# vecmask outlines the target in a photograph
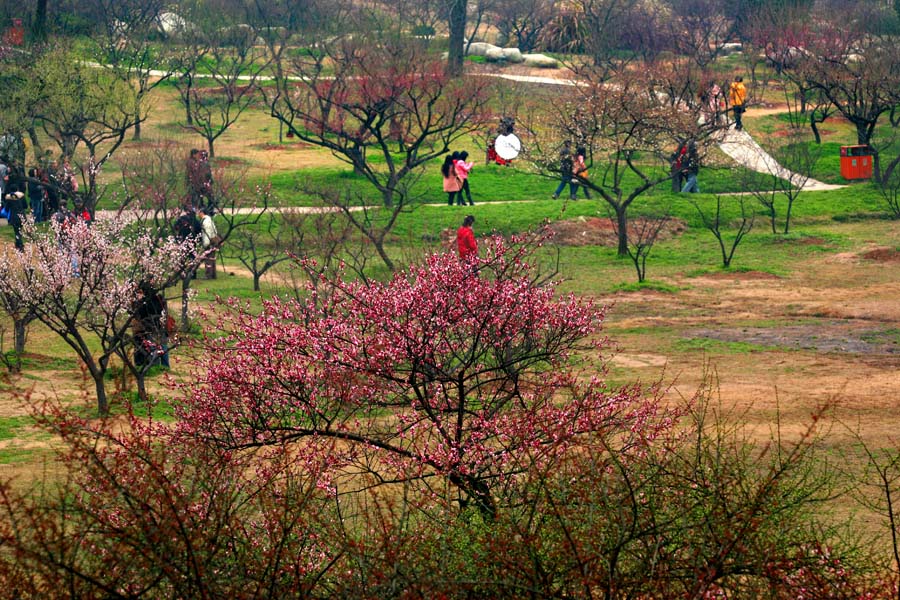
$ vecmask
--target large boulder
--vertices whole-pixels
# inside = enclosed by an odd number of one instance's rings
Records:
[[[511,63],[520,63],[524,60],[522,52],[518,48],[512,47],[502,48],[501,53],[505,60]]]
[[[172,12],[161,12],[157,18],[157,29],[167,37],[176,37],[190,33],[196,30],[196,26],[177,14]]]
[[[488,61],[493,62],[505,61],[506,59],[502,49],[498,47],[494,47],[487,50],[484,56]]]
[[[498,46],[484,42],[472,42],[468,47],[467,51],[467,55],[474,56],[487,56],[488,51],[495,49],[499,50]]]
[[[543,54],[522,54],[523,60],[525,66],[537,68],[558,68],[559,64],[557,60]]]
[[[728,55],[739,53],[743,51],[743,47],[741,43],[736,42],[732,43],[728,43],[722,44],[720,48],[723,54]]]

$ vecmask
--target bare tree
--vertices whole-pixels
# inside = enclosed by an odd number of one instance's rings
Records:
[[[858,144],[870,145],[879,119],[897,105],[900,86],[900,48],[893,37],[872,35],[865,32],[865,12],[852,12],[837,18],[833,15],[822,16],[816,20],[817,27],[809,38],[810,45],[802,55],[794,76],[805,80],[810,88],[821,92],[837,111],[855,127]],[[873,160],[876,179],[880,176],[879,153],[875,151]]]
[[[748,171],[743,177],[748,178],[746,187],[763,207],[768,215],[772,233],[777,233],[778,206],[784,201],[784,218],[782,233],[789,234],[793,207],[810,179],[821,152],[819,148],[811,148],[801,126],[792,126],[788,128],[786,137],[780,146],[769,148],[769,154],[774,158],[764,164],[765,174],[761,177]],[[760,178],[765,183],[760,186]]]
[[[507,44],[513,43],[524,52],[529,52],[535,49],[545,29],[559,8],[555,0],[498,0],[493,3],[494,23],[498,30],[501,38]]]
[[[319,52],[289,57],[279,47],[272,58],[276,75],[274,85],[261,88],[272,116],[281,122],[299,139],[326,149],[349,165],[378,192],[381,206],[388,212],[380,221],[391,228],[399,214],[411,205],[410,182],[420,176],[425,165],[448,150],[451,143],[481,126],[488,82],[482,79],[461,81],[448,78],[439,64],[422,57],[415,46],[382,41],[353,39],[320,44]],[[387,266],[393,270],[393,263],[379,242],[379,254]],[[400,154],[393,142],[398,138],[406,141]],[[363,233],[375,239],[384,237],[364,228]],[[352,200],[368,206],[365,196]],[[349,198],[342,194],[340,204]]]
[[[95,58],[104,68],[108,68],[117,78],[134,87],[133,105],[134,139],[141,139],[141,124],[146,117],[144,106],[145,99],[152,90],[168,79],[171,74],[163,54],[168,46],[153,43],[152,36],[158,32],[159,15],[166,7],[164,0],[88,0],[89,4],[85,9],[98,18],[97,33],[93,38]]]
[[[268,212],[250,226],[237,229],[229,245],[228,255],[236,259],[250,271],[253,279],[253,291],[260,291],[260,279],[277,265],[291,259],[290,252],[295,251],[296,241],[293,236],[295,229],[291,227],[284,227],[282,221],[282,215],[277,215],[272,212]]]
[[[183,56],[179,70],[180,76],[173,79],[186,114],[185,128],[202,136],[206,142],[210,157],[215,157],[215,141],[230,128],[244,112],[258,98],[257,85],[260,76],[268,66],[266,55],[255,51],[256,32],[248,27],[231,26],[221,27],[221,21],[217,21],[212,31],[195,31],[188,34],[190,52]],[[205,72],[201,74],[194,72],[201,63]]]
[[[639,284],[646,280],[646,261],[654,245],[662,232],[671,219],[671,215],[643,216],[628,223],[632,230],[627,234],[628,244],[627,254],[635,267]],[[618,230],[619,222],[615,215],[610,215],[610,221],[617,236],[621,237]]]
[[[129,130],[135,126],[135,92],[131,85],[113,76],[105,70],[93,68],[80,62],[70,50],[64,47],[58,47],[43,55],[36,61],[29,72],[40,100],[35,108],[35,118],[39,120],[45,132],[58,146],[65,157],[72,157],[78,145],[83,145],[87,152],[87,161],[80,168],[86,187],[81,194],[88,209],[92,212],[99,193],[98,176],[102,168],[123,142]]]
[[[705,208],[705,203],[695,199],[691,196],[689,200],[697,211],[705,228],[709,230],[717,240],[721,254],[723,267],[728,268],[731,264],[737,248],[747,234],[751,231],[755,221],[755,212],[747,206],[746,198],[740,195],[729,198],[717,194],[714,208],[711,212]],[[723,210],[723,198],[728,198],[728,205],[738,205],[740,215],[737,219],[725,214],[726,210]],[[726,241],[726,234],[723,230],[727,227],[733,227],[736,222],[736,229],[730,242]]]
[[[623,257],[629,255],[627,213],[633,202],[649,189],[672,178],[666,162],[671,150],[680,140],[693,139],[701,148],[720,125],[713,123],[699,125],[699,117],[702,107],[690,96],[679,96],[673,72],[662,69],[645,73],[621,77],[617,85],[604,85],[602,81],[567,92],[568,98],[549,103],[555,107],[543,120],[529,124],[528,155],[534,165],[543,173],[565,178],[571,175],[562,171],[557,149],[566,141],[572,142],[572,151],[582,144],[587,152],[590,176],[575,176],[580,184],[598,193],[615,213],[618,237],[618,254]],[[535,137],[533,132],[543,132]]]
[[[733,34],[733,22],[726,17],[722,0],[678,0],[670,5],[671,14],[670,27],[674,28],[671,37],[680,53],[691,58],[702,68],[707,68],[721,54],[724,43],[730,40]]]

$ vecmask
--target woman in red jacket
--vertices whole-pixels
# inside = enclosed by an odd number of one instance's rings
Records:
[[[477,245],[472,227],[475,220],[474,216],[470,215],[465,217],[462,225],[457,232],[457,243],[459,255],[462,260],[474,258],[477,254]]]

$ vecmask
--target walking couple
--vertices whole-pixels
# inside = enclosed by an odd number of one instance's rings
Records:
[[[560,151],[560,160],[559,164],[560,182],[552,197],[557,200],[567,184],[569,187],[569,200],[576,200],[578,187],[581,186],[587,199],[591,198],[589,188],[582,182],[587,179],[588,173],[586,163],[586,151],[584,147],[578,147],[573,155],[571,151],[571,142],[565,141]]]
[[[467,162],[468,154],[465,150],[461,152],[454,152],[446,157],[442,165],[441,170],[443,178],[443,190],[448,193],[448,205],[453,206],[455,199],[458,206],[465,206],[465,201],[463,195],[464,192],[469,205],[474,205],[469,186],[468,175],[475,162]]]

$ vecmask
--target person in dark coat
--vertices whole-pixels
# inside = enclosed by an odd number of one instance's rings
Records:
[[[147,282],[142,282],[139,286],[133,321],[135,352],[134,361],[136,366],[145,367],[159,365],[169,368],[167,320],[167,310],[165,298]]]
[[[45,190],[41,182],[41,173],[39,169],[31,168],[28,172],[27,186],[29,203],[35,223],[44,222]]]
[[[8,222],[13,227],[16,249],[23,250],[24,246],[21,234],[22,222],[22,216],[25,211],[25,194],[21,190],[15,189],[15,191],[10,191],[3,200],[8,211]],[[7,190],[11,190],[15,187],[11,185]]]

